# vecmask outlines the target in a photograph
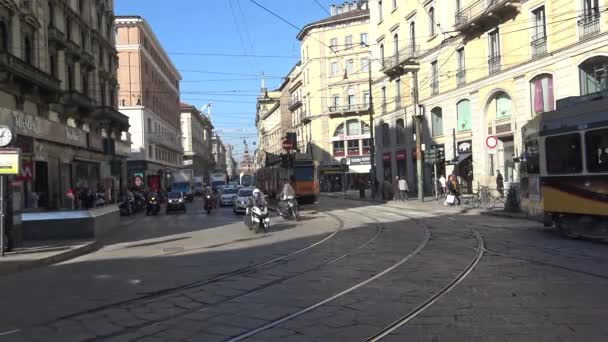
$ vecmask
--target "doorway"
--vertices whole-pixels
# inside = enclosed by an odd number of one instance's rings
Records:
[[[49,188],[48,177],[48,163],[43,161],[35,161],[35,169],[34,173],[35,177],[34,186],[34,192],[36,192],[38,196],[38,206],[48,208],[49,199],[48,192]]]

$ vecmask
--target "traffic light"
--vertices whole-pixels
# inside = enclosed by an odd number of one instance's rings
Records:
[[[443,149],[438,149],[437,152],[436,159],[439,161],[443,161],[445,160],[445,156],[444,151]]]

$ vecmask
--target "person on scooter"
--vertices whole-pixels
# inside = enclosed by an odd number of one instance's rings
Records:
[[[210,208],[215,208],[216,205],[215,200],[215,195],[211,188],[212,187],[207,187],[204,192],[203,197],[204,195],[204,206],[206,209],[209,204],[212,207]]]
[[[248,198],[247,202],[247,206],[246,213],[244,219],[245,224],[250,228],[248,229],[253,229],[252,218],[251,216],[253,207],[266,207],[267,203],[264,195],[262,191],[256,188],[252,192],[252,196]]]
[[[291,200],[296,201],[295,196],[296,196],[295,191],[288,180],[286,179],[287,178],[283,179],[283,187],[279,195],[279,209],[280,213],[284,213],[284,211],[288,207],[286,201]],[[297,205],[297,201],[295,204]]]

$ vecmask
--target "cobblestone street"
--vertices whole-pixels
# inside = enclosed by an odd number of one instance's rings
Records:
[[[0,289],[6,295],[3,304],[12,309],[2,311],[0,340],[5,341],[321,341],[345,340],[498,341],[603,341],[608,331],[601,318],[608,316],[608,301],[602,291],[608,284],[608,256],[606,245],[563,238],[533,222],[438,210],[433,204],[397,204],[383,205],[322,197],[317,205],[303,207],[303,219],[295,224],[273,216],[271,233],[255,235],[227,208],[208,216],[203,213],[197,200],[186,215],[132,218],[123,221],[123,230],[99,251],[64,263],[3,277]]]

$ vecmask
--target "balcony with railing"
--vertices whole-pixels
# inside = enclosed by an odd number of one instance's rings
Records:
[[[302,100],[299,98],[291,98],[289,101],[288,106],[289,110],[293,112],[302,106]]]
[[[533,38],[531,43],[531,47],[532,57],[535,58],[541,57],[547,54],[547,38],[545,34],[541,34],[534,37]]]
[[[302,123],[307,123],[311,121],[311,119],[309,113],[306,112],[308,111],[302,110],[299,115],[300,121]]]
[[[415,45],[410,45],[402,49],[397,53],[389,57],[384,59],[382,67],[382,71],[389,77],[396,77],[400,76],[404,74],[410,70],[419,68],[418,59],[420,49],[419,45],[413,44]]]
[[[26,62],[8,52],[0,52],[0,72],[5,72],[11,74],[16,78],[28,83],[35,85],[44,90],[55,92],[60,92],[60,81],[49,74]]]
[[[501,71],[501,59],[500,55],[496,56],[491,56],[488,58],[488,62],[489,74],[492,75],[497,73]]]
[[[454,26],[456,30],[465,31],[481,29],[501,23],[515,16],[519,10],[521,0],[476,0],[468,6],[456,12],[455,17],[455,22]]]
[[[93,100],[89,97],[82,93],[74,90],[70,90],[63,93],[61,97],[61,104],[71,107],[75,107],[83,109],[92,109],[93,105]]]
[[[349,104],[342,106],[337,105],[333,105],[328,107],[328,111],[330,115],[335,115],[356,114],[360,114],[367,113],[369,109],[369,104]]]
[[[583,40],[591,38],[599,34],[600,32],[600,16],[599,12],[595,13],[586,14],[577,22],[579,31],[579,39]]]
[[[63,48],[67,47],[67,43],[66,34],[53,25],[52,25],[48,27],[48,38],[50,42],[54,43],[60,47]]]
[[[458,69],[456,73],[457,83],[458,86],[461,86],[466,84],[466,70],[462,69]]]

